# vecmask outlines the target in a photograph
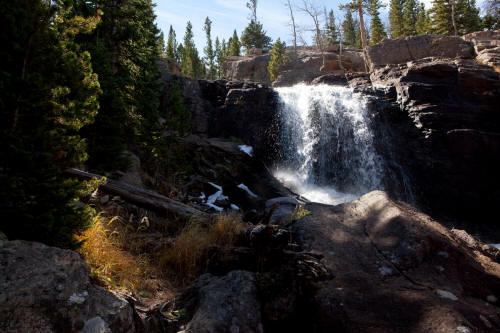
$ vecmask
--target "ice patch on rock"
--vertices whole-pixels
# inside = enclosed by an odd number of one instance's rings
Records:
[[[384,266],[385,267],[381,267],[380,266],[379,271],[382,276],[384,276],[392,274],[392,269],[388,267]]]
[[[471,329],[465,326],[458,326],[456,329],[457,332],[464,333],[472,333]]]
[[[69,302],[73,304],[83,304],[86,300],[88,296],[88,292],[87,291],[83,291],[83,292],[76,294],[76,293],[71,295],[69,299]]]
[[[242,183],[237,186],[237,187],[247,192],[250,196],[254,198],[258,198],[258,196],[250,190],[247,186]]]
[[[239,211],[240,209],[237,205],[233,204],[230,205],[231,209]]]
[[[241,151],[252,157],[253,157],[253,147],[246,145],[240,145],[238,146]]]
[[[455,301],[459,300],[458,299],[454,294],[448,291],[439,289],[436,292],[440,297],[448,299]]]

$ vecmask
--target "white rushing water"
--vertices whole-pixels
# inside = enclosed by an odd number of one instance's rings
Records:
[[[370,119],[366,101],[360,94],[355,93],[349,88],[324,85],[313,85],[299,84],[292,87],[276,88],[280,98],[281,137],[280,141],[281,163],[276,167],[274,175],[292,190],[311,201],[332,204],[337,204],[349,201],[372,190],[382,189],[382,160],[375,151],[373,136],[369,126]]]

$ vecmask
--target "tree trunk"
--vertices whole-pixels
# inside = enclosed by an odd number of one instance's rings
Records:
[[[364,23],[363,15],[362,0],[358,0],[357,7],[359,15],[360,27],[362,42],[363,53],[364,57],[365,67],[366,72],[368,72],[368,68],[367,61],[368,63],[367,50],[366,33]]]
[[[116,195],[129,202],[148,209],[165,214],[172,214],[187,219],[192,219],[204,223],[210,222],[210,215],[185,204],[169,198],[152,191],[140,188],[118,181],[107,179],[106,184],[100,186],[99,189],[109,194]],[[64,173],[85,180],[90,180],[93,178],[102,179],[103,176],[86,172],[76,169],[68,169]]]
[[[290,14],[293,31],[293,36],[294,50],[295,58],[297,58],[297,38],[295,21],[292,8],[290,1],[291,0],[288,0],[287,4],[290,11]]]
[[[451,15],[452,17],[452,21],[454,32],[454,36],[456,36],[458,35],[456,22],[455,15],[456,5],[455,0],[450,0],[451,7],[452,11]]]

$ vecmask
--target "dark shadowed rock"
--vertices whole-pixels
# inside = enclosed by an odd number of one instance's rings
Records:
[[[386,123],[389,137],[381,140],[379,149],[387,160],[396,157],[397,161],[407,172],[418,203],[435,213],[451,217],[473,221],[478,224],[490,223],[500,196],[499,188],[500,176],[496,170],[500,162],[500,114],[498,104],[500,100],[500,76],[491,67],[480,64],[473,60],[458,59],[449,61],[427,58],[405,64],[391,65],[379,69],[370,75],[374,86],[389,92],[394,90],[398,96],[391,97],[400,104],[394,112],[388,106],[380,112],[379,124]],[[376,103],[383,103],[383,99],[379,98]],[[384,135],[378,134],[379,140]]]
[[[127,302],[102,288],[91,284],[89,280],[89,269],[80,256],[76,252],[46,246],[39,243],[23,241],[6,241],[0,248],[0,331],[9,332],[77,332],[81,330],[85,332],[135,332],[132,308]]]
[[[185,309],[189,318],[186,327],[186,332],[207,333],[231,333],[235,332],[248,333],[263,333],[263,327],[261,321],[261,312],[260,305],[257,299],[257,292],[256,281],[254,273],[243,271],[233,271],[225,276],[218,277],[207,274],[200,277],[198,281],[183,292],[175,301],[177,306]]]
[[[311,203],[305,206],[312,213],[297,222],[292,227],[296,237],[305,248],[324,255],[323,263],[336,275],[333,280],[324,282],[315,297],[311,321],[316,325],[309,332],[327,332],[335,329],[341,332],[456,332],[459,327],[466,327],[472,332],[496,332],[500,327],[500,308],[496,305],[486,304],[487,299],[495,300],[500,289],[500,265],[492,260],[486,252],[471,246],[471,240],[462,233],[450,231],[424,214],[405,204],[391,200],[385,193],[379,191],[370,193],[353,202],[337,206],[329,206]]]

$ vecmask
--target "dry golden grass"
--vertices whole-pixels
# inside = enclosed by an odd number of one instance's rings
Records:
[[[146,298],[155,297],[158,293],[167,296],[172,288],[164,281],[157,278],[160,274],[151,257],[145,253],[135,254],[124,249],[131,247],[129,236],[135,232],[123,219],[117,216],[110,219],[100,214],[94,218],[92,227],[85,232],[81,237],[85,242],[80,250],[91,270],[91,277],[110,290],[115,290],[119,289],[131,291],[136,295]]]
[[[184,286],[195,280],[203,271],[205,267],[203,260],[208,249],[213,246],[233,246],[237,240],[238,235],[246,229],[247,225],[243,223],[238,215],[226,215],[220,214],[215,223],[209,226],[205,226],[193,221],[187,224],[176,238],[175,245],[164,253],[160,260],[160,266],[173,273],[171,276],[179,285]]]
[[[204,260],[209,249],[214,246],[224,247],[234,245],[239,235],[246,227],[238,215],[219,215],[212,225],[200,224],[193,220],[183,227],[175,238],[173,246],[154,253],[145,252],[140,236],[143,227],[143,223],[137,228],[123,217],[116,216],[108,219],[103,213],[94,218],[93,225],[79,239],[85,241],[80,251],[91,269],[91,276],[99,283],[110,290],[127,290],[144,299],[163,298],[169,298],[173,296],[179,287],[183,287],[192,282],[201,274],[206,267]]]

